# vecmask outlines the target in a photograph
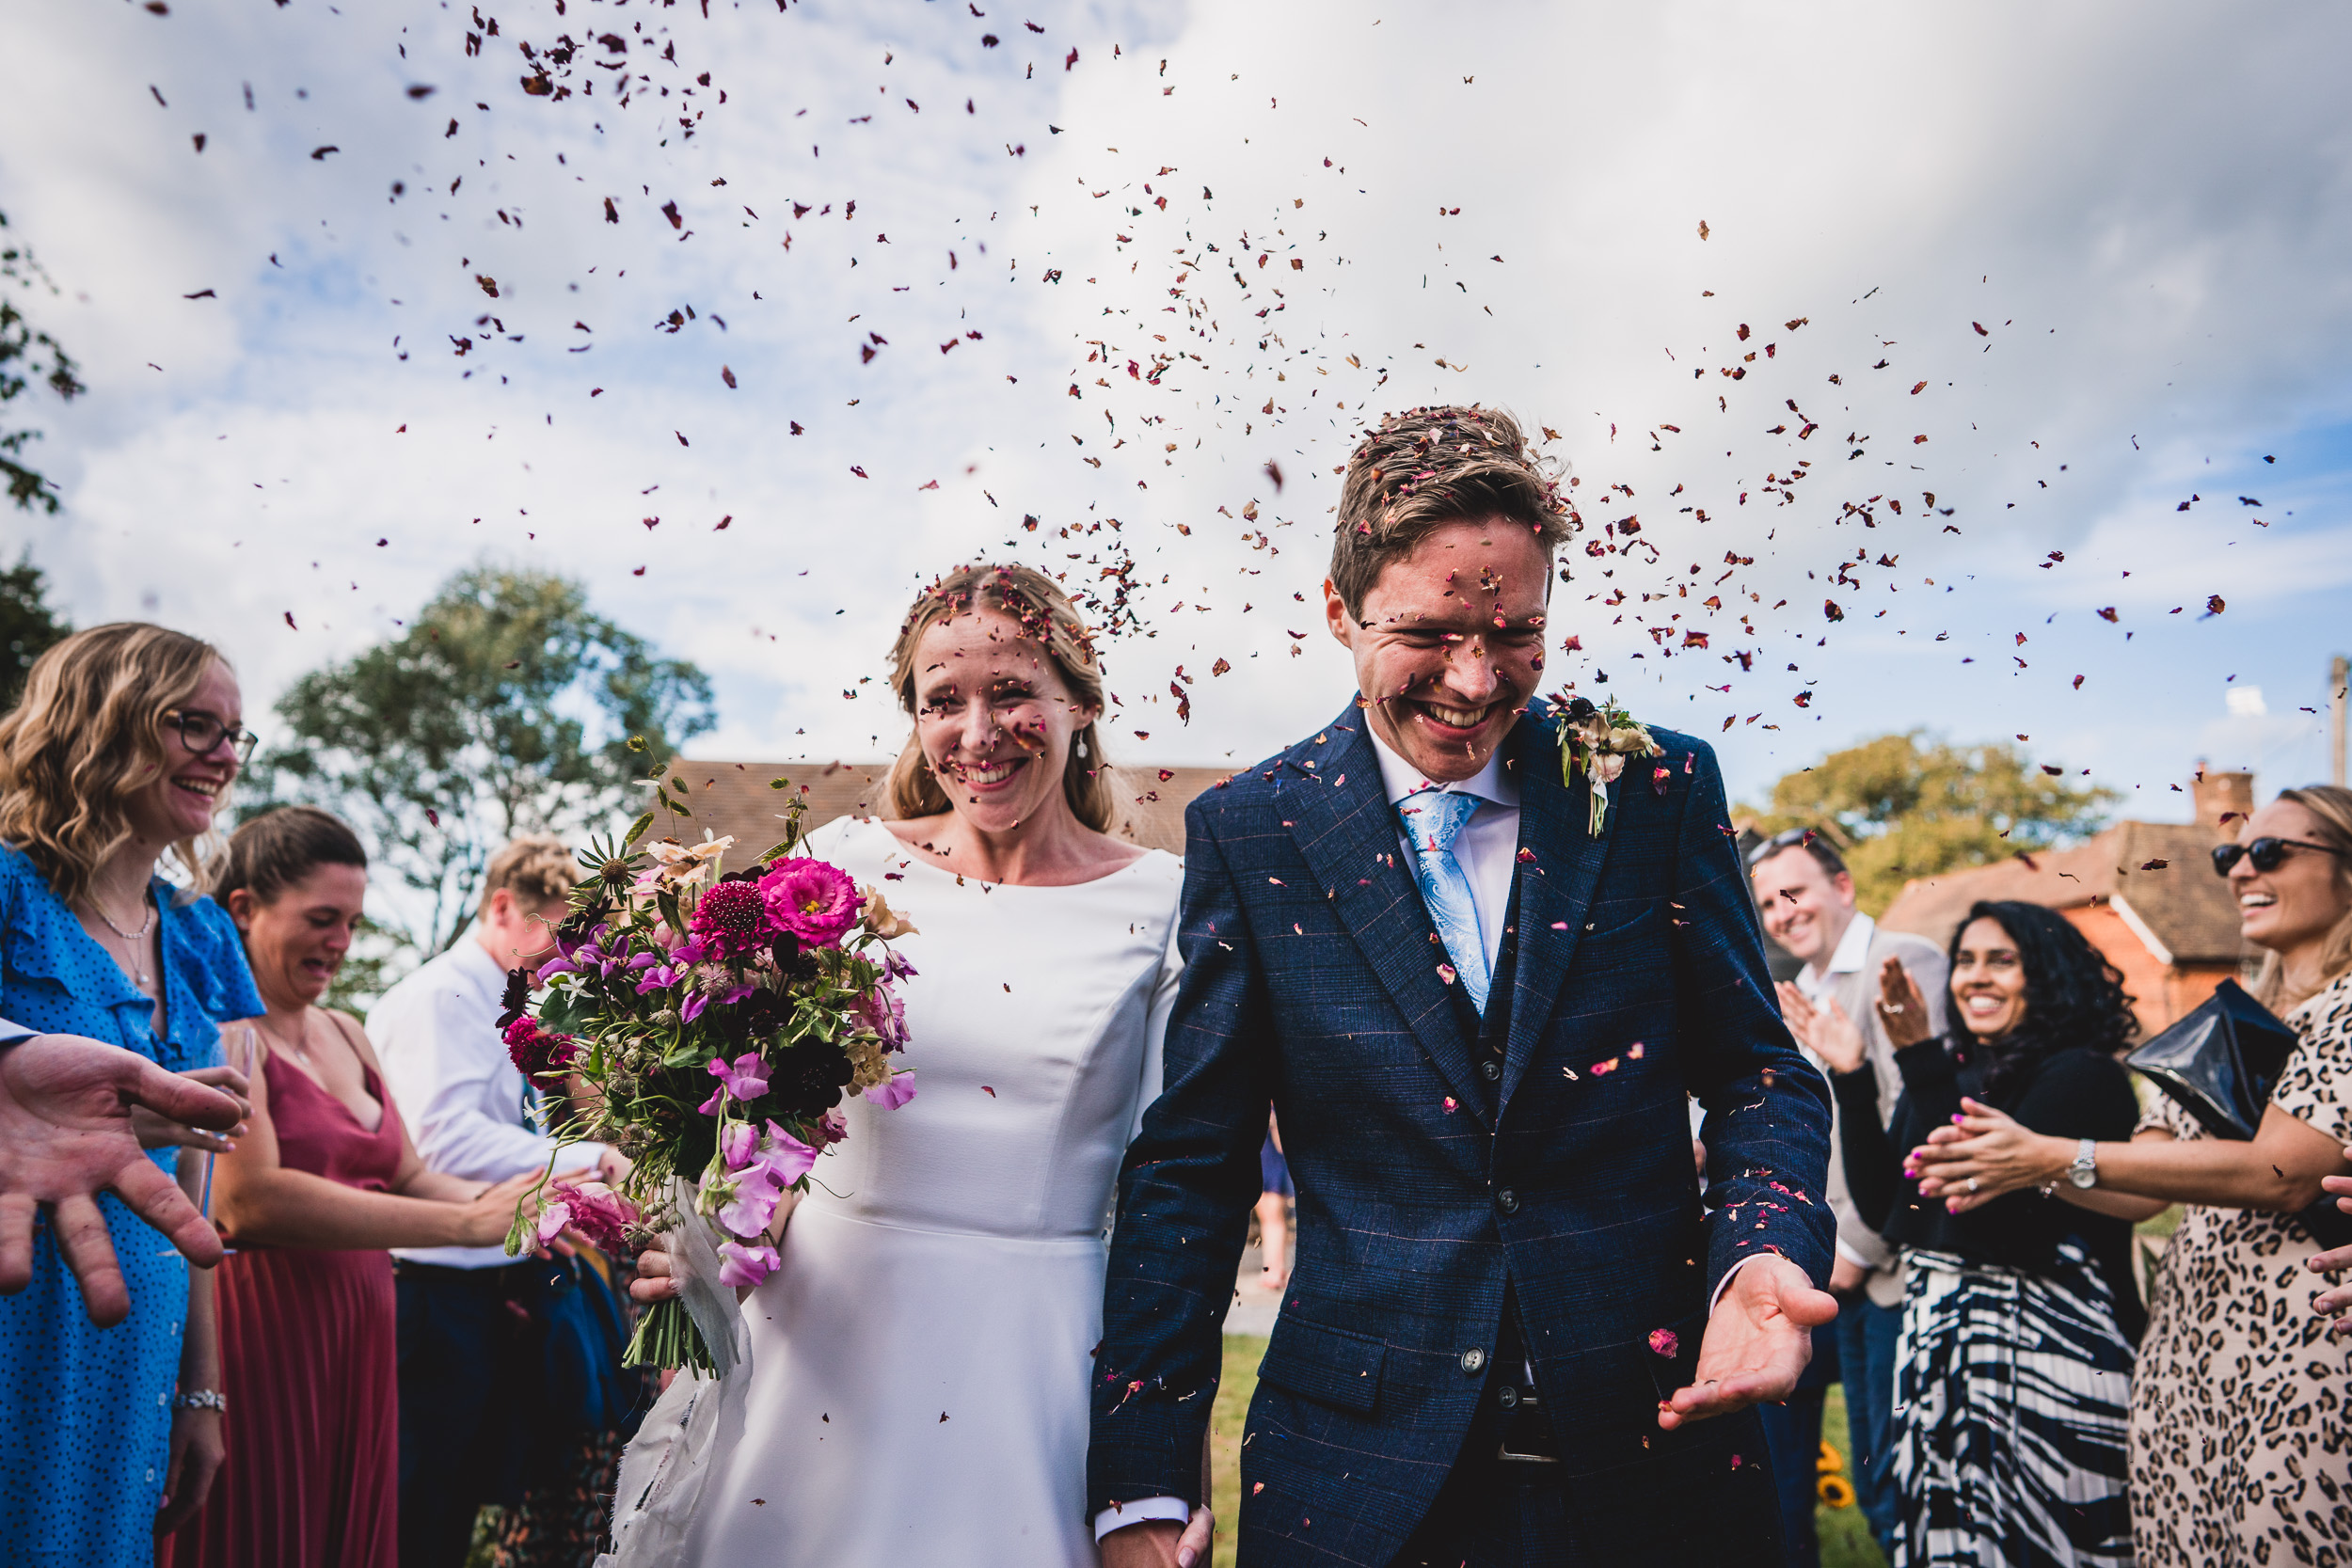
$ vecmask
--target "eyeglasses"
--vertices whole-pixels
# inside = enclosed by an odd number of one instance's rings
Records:
[[[2307,849],[2340,856],[2345,852],[2329,846],[2266,835],[2246,844],[2230,843],[2215,847],[2210,852],[2217,874],[2227,877],[2241,858],[2249,859],[2255,872],[2267,873],[2276,870],[2287,857],[2290,849]]]
[[[199,757],[211,755],[226,737],[231,741],[239,767],[248,763],[260,737],[251,731],[230,728],[214,715],[197,710],[168,712],[162,717],[161,723],[167,728],[176,730],[185,750]]]

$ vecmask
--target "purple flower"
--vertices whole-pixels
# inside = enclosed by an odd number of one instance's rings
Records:
[[[860,902],[854,883],[847,874],[832,864],[812,859],[797,858],[774,862],[757,885],[774,926],[798,937],[807,945],[818,946],[834,944],[857,919]]]
[[[726,1229],[738,1235],[758,1237],[767,1229],[783,1190],[764,1165],[754,1164],[738,1174],[731,1197],[716,1210],[716,1217]]]
[[[913,1073],[902,1073],[866,1090],[864,1097],[870,1102],[883,1109],[896,1109],[907,1103],[915,1096],[916,1086],[912,1081]]]
[[[811,1169],[820,1150],[795,1138],[775,1121],[770,1119],[767,1123],[768,1146],[757,1158],[759,1163],[780,1184],[788,1186],[796,1182]]]
[[[751,1101],[766,1092],[769,1083],[766,1065],[756,1053],[747,1052],[737,1058],[731,1067],[723,1058],[715,1058],[708,1064],[707,1072],[721,1080],[721,1085],[699,1108],[706,1116],[718,1114],[723,1096],[730,1096],[739,1101]]]
[[[717,952],[730,958],[739,958],[765,949],[776,934],[770,909],[757,886],[746,881],[721,881],[703,893],[690,920],[690,929]]]
[[[859,1014],[880,1037],[887,1049],[898,1050],[907,1041],[904,1002],[884,985],[879,985],[860,997],[858,1004]]]
[[[756,1150],[758,1139],[758,1130],[749,1123],[730,1123],[720,1133],[719,1148],[725,1166],[729,1171],[740,1170],[750,1162]]]
[[[755,1287],[780,1266],[780,1258],[773,1247],[763,1243],[748,1246],[732,1241],[719,1243],[718,1250],[724,1260],[720,1271],[720,1283],[732,1288]]]

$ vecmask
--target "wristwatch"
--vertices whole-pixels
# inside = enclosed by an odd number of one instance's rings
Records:
[[[2085,1190],[2094,1187],[2097,1180],[2095,1140],[2087,1137],[2080,1140],[2078,1151],[2067,1172],[2068,1179],[2075,1188]]]

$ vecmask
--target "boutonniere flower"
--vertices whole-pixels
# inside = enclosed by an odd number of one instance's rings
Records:
[[[1587,776],[1590,785],[1589,834],[1597,839],[1603,830],[1608,807],[1608,786],[1621,776],[1629,758],[1660,756],[1663,751],[1645,729],[1613,701],[1600,705],[1582,696],[1550,698],[1553,716],[1559,720],[1563,784],[1572,784],[1580,770]]]

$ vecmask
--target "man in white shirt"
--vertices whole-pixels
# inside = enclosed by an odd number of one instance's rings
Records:
[[[1932,1031],[1942,1032],[1949,970],[1945,954],[1920,937],[1881,929],[1857,906],[1853,880],[1838,852],[1822,833],[1807,827],[1778,834],[1750,854],[1751,872],[1766,931],[1806,966],[1783,990],[1792,990],[1817,1009],[1815,1027],[1856,1036],[1877,1076],[1882,1121],[1890,1117],[1901,1085],[1893,1052],[1875,1006],[1883,963],[1898,958],[1927,998]],[[1841,1148],[1834,1137],[1825,1195],[1837,1219],[1832,1290],[1841,1299],[1834,1358],[1819,1346],[1814,1365],[1824,1370],[1819,1383],[1766,1415],[1768,1439],[1779,1445],[1797,1454],[1818,1453],[1821,1402],[1828,1381],[1845,1383],[1856,1496],[1881,1545],[1891,1556],[1899,1513],[1891,1472],[1895,1354],[1904,1288],[1901,1259],[1856,1212],[1848,1188]],[[1814,1493],[1809,1471],[1801,1495],[1785,1499],[1784,1516],[1798,1511],[1809,1525]],[[1796,1038],[1817,1067],[1825,1065],[1817,1038],[1799,1029]]]
[[[367,1018],[367,1029],[421,1156],[437,1172],[496,1182],[554,1163],[557,1173],[607,1165],[606,1179],[618,1175],[620,1157],[598,1144],[578,1144],[560,1150],[534,1116],[538,1094],[510,1059],[498,1022],[510,970],[534,971],[554,954],[553,928],[579,872],[570,851],[553,836],[531,836],[506,844],[490,861],[474,929],[388,991]],[[400,1539],[403,1568],[457,1568],[467,1558],[475,1515],[485,1503],[505,1499],[516,1482],[521,1433],[537,1421],[537,1354],[523,1338],[533,1261],[491,1246],[396,1249],[400,1401]]]

